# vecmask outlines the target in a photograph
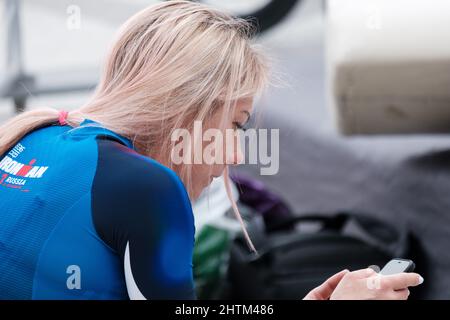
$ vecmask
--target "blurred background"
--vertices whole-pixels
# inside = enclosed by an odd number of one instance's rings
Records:
[[[280,21],[260,34],[256,40],[266,48],[285,84],[270,88],[257,103],[256,108],[262,118],[261,127],[280,129],[280,162],[278,175],[261,177],[258,165],[244,165],[237,170],[262,181],[274,192],[282,197],[294,212],[300,214],[313,212],[328,213],[346,210],[370,214],[390,223],[405,226],[417,237],[424,251],[430,272],[425,280],[425,298],[450,299],[450,256],[447,247],[450,242],[450,138],[446,131],[450,131],[450,119],[444,108],[450,109],[448,95],[450,87],[442,73],[449,74],[450,46],[438,13],[450,9],[443,1],[400,1],[395,8],[390,8],[384,0],[384,6],[376,7],[377,1],[368,1],[365,7],[352,7],[348,1],[297,0]],[[0,32],[0,124],[24,108],[53,107],[60,109],[74,109],[86,102],[97,81],[103,59],[118,27],[135,12],[157,1],[137,0],[132,1],[118,0],[0,0],[1,27]],[[212,1],[206,2],[237,14],[246,14],[268,5],[268,0]],[[379,104],[394,110],[390,114],[400,114],[399,121],[388,121],[369,110]],[[399,97],[387,92],[391,89],[405,92],[407,104],[417,106],[410,114],[400,107]],[[420,82],[397,87],[405,79],[420,79]],[[435,30],[431,33],[415,31],[423,25]],[[369,111],[348,113],[349,106]],[[347,91],[345,81],[354,81],[353,87]],[[427,119],[429,126],[421,126],[420,117]],[[362,24],[351,18],[363,15]],[[377,75],[364,83],[364,75]],[[409,123],[402,123],[402,117],[412,119]],[[391,21],[401,21],[399,29]],[[423,10],[424,5],[431,7],[430,11]],[[408,96],[408,87],[414,94]]]

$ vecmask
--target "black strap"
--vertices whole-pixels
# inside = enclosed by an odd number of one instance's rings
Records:
[[[268,234],[281,231],[292,230],[293,227],[308,223],[319,223],[322,231],[329,231],[342,232],[350,222],[354,223],[358,227],[371,243],[381,248],[390,248],[389,251],[393,253],[398,252],[404,252],[408,246],[409,232],[405,229],[398,226],[394,226],[390,224],[373,217],[366,214],[360,214],[352,212],[338,212],[336,213],[305,213],[292,217],[287,218],[275,225],[270,226],[266,226],[266,233]]]

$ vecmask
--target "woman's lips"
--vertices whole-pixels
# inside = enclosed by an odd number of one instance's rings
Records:
[[[214,179],[220,177],[218,176],[210,176],[209,181],[209,185],[213,180]]]

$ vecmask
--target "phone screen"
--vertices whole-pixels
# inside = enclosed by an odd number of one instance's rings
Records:
[[[403,259],[393,259],[386,264],[380,272],[380,274],[385,275],[398,274],[396,273],[408,272],[412,271],[414,268],[414,264],[411,260]]]

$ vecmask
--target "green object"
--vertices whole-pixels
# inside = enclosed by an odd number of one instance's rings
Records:
[[[225,285],[225,281],[227,270],[229,257],[229,253],[232,237],[232,232],[221,228],[209,225],[205,225],[199,232],[195,242],[193,259],[194,271],[194,275],[197,297],[200,299],[210,299],[219,298]]]

